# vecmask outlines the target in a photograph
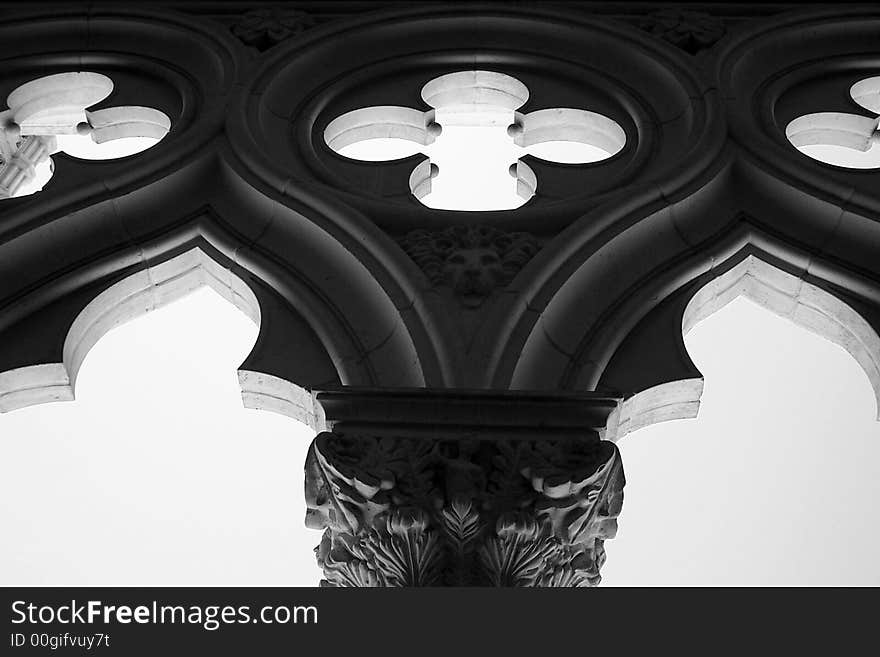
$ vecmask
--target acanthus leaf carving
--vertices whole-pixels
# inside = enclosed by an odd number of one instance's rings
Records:
[[[437,531],[429,528],[430,521],[427,515],[416,507],[392,510],[365,531],[358,534],[335,534],[328,528],[316,552],[319,564],[324,569],[326,579],[321,585],[341,587],[403,587],[430,586],[438,582],[441,575],[441,557]]]
[[[537,586],[596,586],[604,556],[604,539],[613,538],[622,500],[623,475],[617,448],[594,435],[562,440],[496,440],[478,441],[338,435],[326,431],[316,437],[308,456],[306,485],[310,527],[325,527],[323,539],[316,551],[319,565],[325,570],[325,586],[423,586],[442,585]],[[374,460],[379,444],[384,442],[393,477],[379,478]],[[381,482],[392,482],[383,490]]]
[[[472,500],[461,497],[456,497],[449,506],[442,509],[441,514],[450,546],[457,555],[464,555],[473,551],[474,543],[482,528],[479,512],[475,508]]]
[[[484,526],[479,510],[475,506],[474,500],[461,496],[456,496],[449,505],[441,510],[441,516],[451,565],[447,568],[446,581],[450,585],[465,585],[475,580],[475,554]]]

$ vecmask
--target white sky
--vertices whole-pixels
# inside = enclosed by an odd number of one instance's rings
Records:
[[[609,557],[603,572],[605,585],[880,585],[880,423],[876,422],[876,402],[867,376],[844,349],[807,331],[741,297],[695,327],[685,340],[689,353],[706,378],[699,419],[663,423],[634,432],[619,442],[627,481],[618,537],[606,545]]]
[[[320,577],[312,551],[321,533],[304,528],[303,463],[312,431],[287,417],[243,409],[235,372],[256,339],[257,329],[243,314],[206,288],[110,332],[89,353],[80,372],[76,402],[48,404],[0,415],[0,585],[316,585]],[[627,482],[618,538],[607,543],[608,561],[603,569],[604,585],[880,584],[880,425],[868,379],[848,353],[741,298],[698,325],[685,339],[690,354],[707,378],[699,420],[669,422],[632,433],[620,442]]]

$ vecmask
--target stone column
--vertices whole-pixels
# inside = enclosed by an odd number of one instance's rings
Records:
[[[325,530],[315,555],[325,574],[323,586],[595,586],[605,557],[604,540],[614,538],[625,478],[616,445],[599,437],[618,400],[591,394],[564,395],[442,391],[383,391],[340,389],[317,394],[332,429],[315,437],[306,460],[307,526]]]

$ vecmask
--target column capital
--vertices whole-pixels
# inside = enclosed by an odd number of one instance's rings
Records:
[[[618,400],[592,394],[548,395],[541,393],[389,390],[377,391],[344,389],[317,393],[332,429],[317,436],[310,447],[306,467],[307,526],[325,530],[316,554],[328,586],[588,586],[597,584],[604,557],[604,540],[615,536],[624,480],[620,456],[614,444],[600,439],[599,431]]]

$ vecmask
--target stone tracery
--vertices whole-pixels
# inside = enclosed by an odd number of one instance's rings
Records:
[[[528,154],[533,149],[547,160],[571,163],[589,163],[603,160],[619,152],[626,143],[626,133],[614,120],[593,111],[562,107],[542,109],[526,113],[516,111],[530,99],[529,89],[513,76],[493,71],[475,70],[450,73],[430,80],[421,88],[422,101],[433,109],[425,111],[401,106],[373,106],[350,111],[332,120],[324,130],[325,141],[332,149],[352,159],[385,160],[388,156],[369,157],[360,150],[353,154],[349,147],[374,140],[412,141],[412,153],[437,153],[435,141],[443,136],[443,125],[471,129],[481,127],[496,131],[505,127],[512,153]],[[453,205],[437,205],[429,202],[433,181],[442,169],[430,159],[414,167],[409,180],[413,195],[431,207],[454,209],[495,209],[468,205],[475,203],[475,199],[460,199]],[[538,180],[533,170],[516,154],[515,161],[478,174],[484,186],[506,167],[516,182],[510,186],[520,198],[519,203],[529,200],[537,190]],[[573,155],[559,155],[546,147],[556,143],[586,146]],[[460,138],[458,157],[451,165],[456,167],[478,154],[467,154],[471,144]]]

